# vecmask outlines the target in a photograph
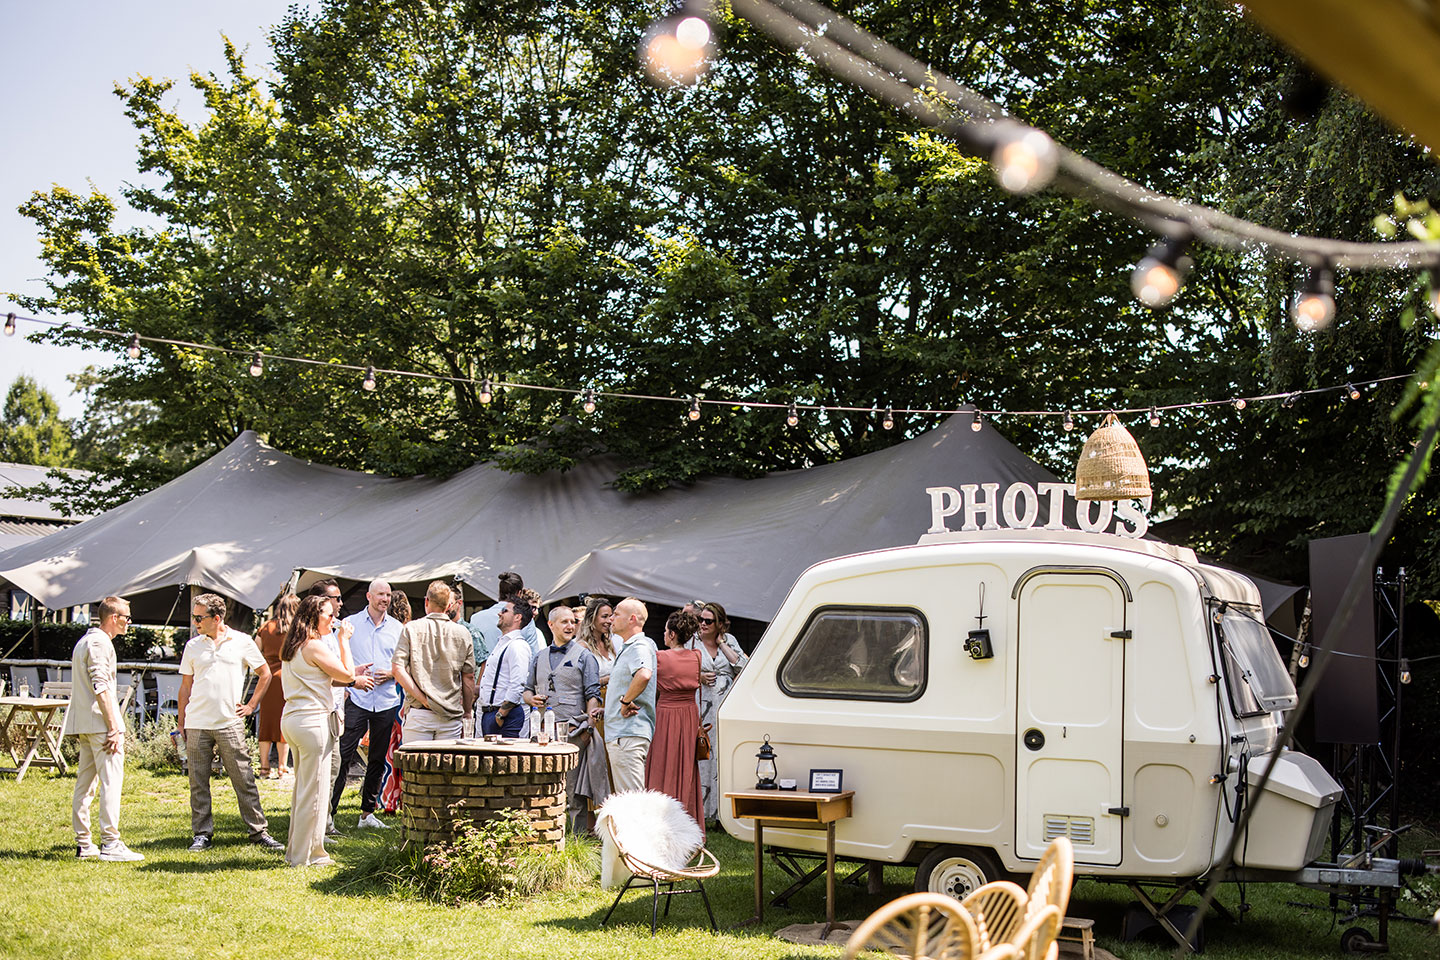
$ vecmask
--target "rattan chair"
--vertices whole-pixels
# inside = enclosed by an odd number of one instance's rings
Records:
[[[1011,941],[1016,953],[1017,960],[1056,960],[1058,953],[1057,937],[1063,923],[1063,914],[1059,908],[1053,905],[1045,905],[1028,916]]]
[[[1011,881],[993,881],[976,889],[960,901],[961,905],[970,915],[974,921],[981,950],[987,950],[996,944],[1011,942],[1025,919],[1028,900],[1027,891]]]
[[[651,933],[655,933],[658,921],[658,903],[661,896],[666,898],[665,915],[668,919],[670,897],[697,892],[702,896],[712,931],[719,931],[702,881],[717,876],[720,868],[717,860],[704,846],[700,847],[688,865],[682,869],[672,869],[648,863],[628,852],[615,826],[613,817],[604,817],[600,821],[608,831],[622,861],[631,874],[602,920],[601,927],[605,926],[624,894],[634,886],[648,882],[652,885],[652,912]],[[675,883],[693,880],[696,889],[674,889]],[[661,892],[662,883],[668,888]]]
[[[1057,906],[1060,917],[1064,918],[1073,881],[1073,848],[1067,837],[1057,837],[1048,846],[1032,875],[1027,891],[1026,918],[1033,916],[1047,906]]]
[[[947,895],[930,892],[920,892],[901,897],[883,906],[868,917],[854,932],[845,945],[844,960],[854,960],[862,951],[875,950],[917,960],[1013,960],[1017,949],[1012,943],[1000,943],[987,950],[982,949],[974,920],[959,903]]]

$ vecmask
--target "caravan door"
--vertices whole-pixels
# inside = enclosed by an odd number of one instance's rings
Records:
[[[1128,587],[1117,575],[1099,569],[1036,568],[1018,580],[1018,628],[1016,722],[1016,855],[1038,859],[1052,838],[1064,835],[1073,842],[1076,862],[1116,866],[1120,862],[1123,796],[1124,669]]]

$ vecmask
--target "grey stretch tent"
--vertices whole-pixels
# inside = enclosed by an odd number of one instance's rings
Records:
[[[257,609],[267,607],[298,568],[361,581],[377,577],[407,584],[454,576],[493,597],[501,571],[516,569],[549,600],[588,592],[632,596],[672,606],[697,597],[719,600],[733,616],[768,621],[801,571],[818,560],[871,549],[912,544],[932,525],[932,486],[1055,482],[1054,476],[1019,451],[991,426],[974,433],[969,415],[960,414],[915,439],[851,460],[749,480],[717,478],[652,494],[629,494],[613,489],[616,464],[601,457],[565,473],[524,476],[481,463],[446,479],[383,477],[310,463],[279,452],[248,432],[192,471],[132,502],[30,544],[0,554],[0,575],[52,609],[190,584],[218,592]],[[1065,496],[1065,511],[1074,527],[1074,500]]]

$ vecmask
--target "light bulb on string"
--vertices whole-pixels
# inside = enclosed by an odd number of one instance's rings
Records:
[[[788,426],[793,427],[797,426],[799,422],[799,418],[797,406],[794,402],[789,404],[786,417],[786,422]]]
[[[1304,669],[1310,665],[1311,659],[1310,655],[1311,649],[1311,645],[1307,642],[1302,645],[1301,651],[1298,660],[1298,664],[1299,668]]]
[[[489,404],[493,398],[492,381],[487,377],[482,380],[478,398],[480,403],[485,404]]]
[[[698,420],[701,415],[700,403],[698,398],[692,397],[687,414],[688,419],[693,422]]]
[[[1351,383],[1347,383],[1344,388],[1345,396],[1350,400],[1358,400],[1361,396],[1361,391]]]
[[[262,353],[257,351],[253,355],[249,368],[249,374],[253,377],[259,377],[263,375],[264,370]]]
[[[1433,313],[1440,318],[1440,286],[1431,289],[1429,299],[1430,307]]]
[[[1410,684],[1412,680],[1412,676],[1408,659],[1402,658],[1400,662],[1399,682],[1402,684]]]
[[[1146,256],[1139,261],[1132,274],[1131,285],[1133,294],[1144,305],[1151,308],[1157,308],[1165,305],[1179,292],[1192,264],[1191,259],[1184,253],[1192,236],[1186,231],[1179,234],[1167,237],[1151,247]]]
[[[1304,284],[1294,300],[1291,311],[1293,321],[1297,329],[1306,332],[1314,332],[1327,328],[1334,319],[1335,309],[1333,272],[1327,267],[1318,266],[1311,268]]]
[[[132,360],[138,360],[142,351],[140,338],[137,332],[132,337],[126,351],[128,356]]]
[[[594,390],[587,388],[583,395],[582,408],[586,414],[593,414],[597,407],[596,395]]]
[[[992,145],[991,160],[997,180],[1004,189],[1015,194],[1029,194],[1044,189],[1054,178],[1059,164],[1059,152],[1053,140],[1043,131],[1011,121],[1002,121],[987,127],[980,136]]]
[[[16,314],[12,312],[8,312],[6,318],[4,329],[5,336],[13,336],[16,331]]]
[[[1293,408],[1298,396],[1298,392],[1292,392],[1287,394],[1281,402],[1281,406],[1288,409]]]
[[[377,385],[375,368],[372,364],[367,369],[362,385],[363,389],[368,392],[373,392]]]
[[[1062,421],[1063,430],[1067,432],[1073,431],[1075,424],[1073,417],[1070,411],[1066,410],[1064,413]]]
[[[1161,420],[1160,414],[1157,407],[1152,407],[1149,414],[1149,425],[1152,427],[1159,427]]]
[[[1248,402],[1246,398],[1241,397],[1233,400],[1233,405],[1237,411],[1243,411],[1248,406]]]
[[[893,429],[895,425],[893,410],[892,406],[887,404],[881,424],[883,428],[888,431]]]
[[[666,18],[651,24],[642,36],[639,51],[639,58],[642,66],[653,82],[667,86],[691,84],[708,71],[715,47],[713,30],[706,18],[692,14]]]
[[[970,427],[973,432],[980,432],[983,427],[983,415],[978,408],[973,412],[972,421]]]

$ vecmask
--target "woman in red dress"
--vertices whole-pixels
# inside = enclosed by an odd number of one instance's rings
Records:
[[[280,677],[283,666],[280,656],[282,648],[300,601],[298,595],[287,593],[275,604],[275,618],[262,625],[255,638],[272,673],[272,679],[261,701],[257,728],[261,777],[273,779],[288,775],[289,751],[281,729],[281,722],[285,701]],[[270,767],[271,746],[273,742],[278,749],[278,770]]]
[[[700,685],[700,656],[697,650],[684,648],[685,643],[698,631],[698,619],[692,614],[676,611],[666,622],[664,641],[666,648],[657,654],[657,694],[655,727],[646,766],[646,788],[663,792],[677,799],[704,831],[704,813],[696,750],[700,721],[696,694]]]

